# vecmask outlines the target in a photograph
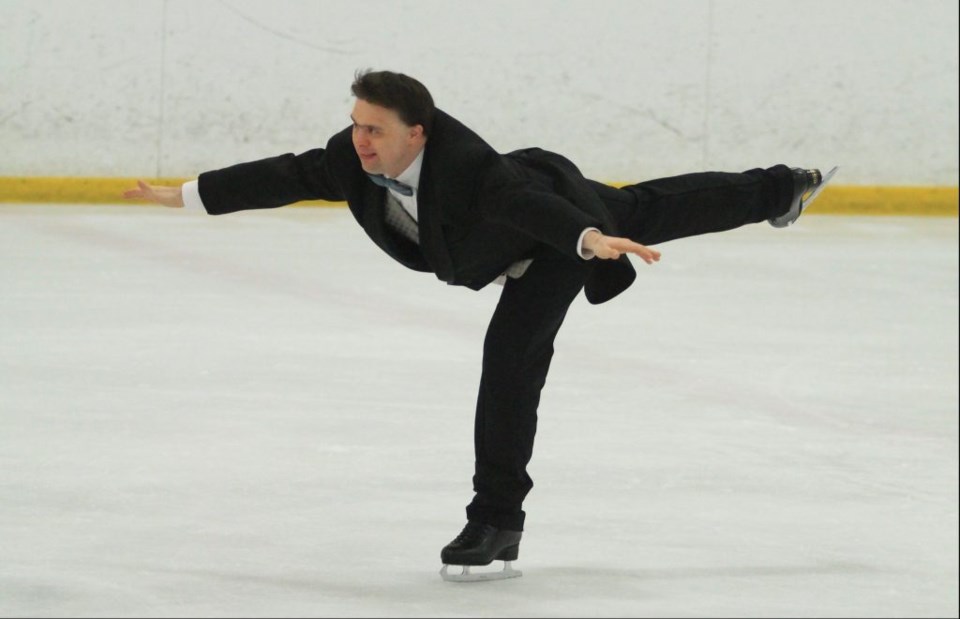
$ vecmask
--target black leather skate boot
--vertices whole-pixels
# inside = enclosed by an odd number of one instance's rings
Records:
[[[823,182],[823,177],[819,169],[810,169],[792,168],[794,192],[789,210],[781,216],[767,220],[773,227],[780,228],[787,227],[796,221],[815,196],[814,192]]]
[[[523,574],[511,567],[511,562],[518,558],[520,540],[522,533],[518,531],[502,530],[490,525],[477,522],[468,522],[460,534],[441,551],[443,567],[440,573],[444,580],[466,582],[485,580],[496,580],[519,577]],[[488,565],[495,560],[505,561],[503,571],[491,573],[470,574],[470,566],[483,566]],[[462,566],[463,573],[455,575],[447,572],[450,565]]]
[[[488,565],[495,560],[512,561],[517,559],[522,532],[516,531],[502,530],[492,526],[477,522],[468,522],[460,534],[441,551],[441,559],[444,564],[476,566]]]

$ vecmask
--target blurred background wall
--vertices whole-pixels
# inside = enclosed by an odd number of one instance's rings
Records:
[[[348,89],[357,68],[391,69],[416,76],[432,90],[438,106],[468,124],[500,151],[535,145],[565,153],[591,177],[607,181],[630,181],[705,169],[737,170],[780,163],[810,167],[842,166],[842,185],[958,185],[958,10],[954,0],[584,0],[317,0],[0,0],[0,176],[190,177],[209,168],[319,146],[347,124],[352,100]]]

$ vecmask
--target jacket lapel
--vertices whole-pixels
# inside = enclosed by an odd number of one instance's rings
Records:
[[[427,270],[427,265],[422,251],[416,244],[393,230],[386,224],[386,189],[375,184],[365,177],[361,180],[362,186],[362,204],[364,205],[361,225],[371,239],[383,250],[402,264],[412,269],[422,271]]]
[[[363,194],[362,201],[365,207],[363,221],[361,222],[363,227],[375,240],[384,238],[387,234],[385,219],[385,188],[377,186],[372,181],[362,182],[362,190]]]
[[[422,252],[439,279],[452,283],[455,276],[442,225],[442,219],[439,209],[443,208],[438,197],[438,186],[436,182],[437,172],[430,141],[428,140],[425,148],[423,164],[417,192],[417,204],[420,245]]]

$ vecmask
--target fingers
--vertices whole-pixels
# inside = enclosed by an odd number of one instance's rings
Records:
[[[138,188],[127,190],[122,193],[123,197],[129,199],[151,199],[152,188],[141,180],[137,181]]]
[[[623,253],[629,253],[639,256],[646,264],[652,264],[659,261],[661,257],[661,253],[656,250],[635,242],[629,239],[616,237],[606,237],[606,243],[607,255],[605,256],[598,252],[598,256],[609,259],[616,259]]]
[[[145,200],[160,205],[170,207],[183,207],[181,188],[150,185],[141,180],[137,180],[137,189],[131,189],[126,191],[122,194],[124,198]]]
[[[659,251],[640,245],[642,251],[635,252],[648,264],[652,264],[655,262],[659,262],[661,255]]]

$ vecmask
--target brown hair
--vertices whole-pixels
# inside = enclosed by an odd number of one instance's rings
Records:
[[[407,126],[422,125],[426,136],[431,131],[435,109],[433,99],[426,87],[420,82],[404,74],[385,71],[368,70],[357,71],[351,90],[352,94],[362,100],[395,111]]]

